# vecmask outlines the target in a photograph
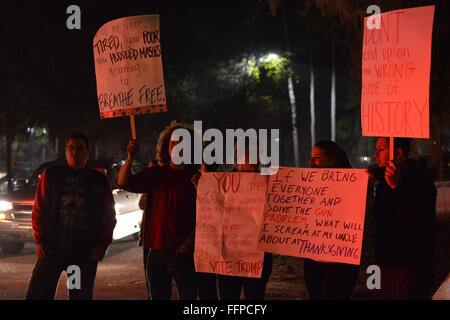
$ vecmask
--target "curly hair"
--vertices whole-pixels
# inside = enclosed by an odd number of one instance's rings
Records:
[[[192,126],[190,125],[179,123],[174,120],[160,133],[158,141],[156,148],[156,158],[159,166],[169,166],[171,158],[171,156],[169,153],[169,146],[172,134],[176,129],[186,129],[190,132],[192,138],[194,130]]]

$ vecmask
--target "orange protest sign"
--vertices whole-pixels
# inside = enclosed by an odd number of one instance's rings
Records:
[[[108,118],[167,111],[161,55],[161,50],[159,26],[159,15],[143,15],[117,19],[104,24],[94,36],[93,44],[98,100],[101,118]]]
[[[368,17],[365,18],[362,57],[362,80],[361,113],[362,136],[429,138],[429,85],[431,61],[431,46],[434,10],[433,6],[404,9],[381,13],[379,28],[368,29]]]
[[[359,264],[361,255],[368,176],[364,169],[312,169],[280,167],[278,173],[271,176],[268,183],[266,201],[259,239],[258,249],[279,254],[313,259],[319,261]]]
[[[237,276],[261,278],[264,254],[256,249],[264,206],[264,200],[267,184],[267,176],[263,176],[258,173],[230,173],[219,172],[215,173],[204,173],[199,181],[197,191],[197,207],[194,260],[197,272],[203,272]]]

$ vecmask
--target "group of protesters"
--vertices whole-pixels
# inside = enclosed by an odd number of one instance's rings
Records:
[[[200,169],[192,164],[177,164],[171,159],[172,149],[183,140],[172,139],[172,133],[179,128],[194,131],[190,126],[174,122],[160,134],[156,149],[156,159],[145,169],[133,175],[131,169],[138,152],[135,141],[130,141],[127,147],[128,157],[119,172],[117,185],[124,190],[143,194],[140,204],[143,214],[141,229],[141,243],[149,298],[156,300],[167,300],[172,298],[172,282],[174,278],[179,299],[188,300],[240,300],[242,292],[246,300],[263,300],[272,269],[272,254],[265,252],[261,279],[196,272],[194,264],[194,254],[196,210],[196,185],[202,172],[215,171],[217,166],[202,165]],[[92,299],[98,260],[102,260],[110,243],[116,221],[112,194],[107,178],[100,173],[85,166],[89,150],[89,139],[81,133],[75,133],[69,137],[66,148],[66,165],[45,169],[38,185],[32,215],[32,222],[36,244],[37,260],[27,292],[26,299],[53,299],[61,272],[74,264],[81,267],[81,287],[69,289],[69,299]],[[375,299],[429,299],[434,285],[434,233],[436,190],[431,179],[408,159],[410,139],[394,139],[394,160],[389,160],[389,138],[379,137],[374,156],[378,166],[368,169],[371,201],[375,220],[374,263],[381,269],[381,288],[374,291]],[[304,258],[304,278],[310,298],[317,300],[350,300],[358,278],[359,266],[340,263],[326,263]],[[319,141],[311,151],[310,164],[311,168],[352,168],[347,155],[334,141]],[[245,161],[234,164],[232,172],[259,172],[259,165],[249,163],[247,149]]]

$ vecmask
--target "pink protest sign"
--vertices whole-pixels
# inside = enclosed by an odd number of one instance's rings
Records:
[[[431,46],[434,10],[434,5],[414,8],[397,10],[383,13],[377,17],[380,18],[379,29],[369,29],[367,24],[369,17],[365,17],[362,59],[362,80],[361,113],[362,136],[371,136],[429,138],[429,90],[431,59]]]
[[[280,167],[277,174],[270,176],[267,189],[266,201],[259,239],[258,249],[279,254],[313,259],[318,261],[360,264],[364,224],[365,207],[368,176],[364,169],[312,169]]]
[[[197,208],[194,256],[196,271],[203,272],[237,276],[261,278],[264,253],[256,249],[263,214],[265,193],[267,185],[267,177],[256,173],[229,173],[219,172],[217,173],[204,173],[199,181],[197,191]]]
[[[167,111],[161,55],[161,50],[159,26],[159,15],[142,15],[117,19],[104,24],[98,31],[94,38],[93,43],[98,100],[101,118],[107,118]]]

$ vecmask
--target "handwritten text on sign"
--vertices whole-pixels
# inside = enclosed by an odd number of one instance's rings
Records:
[[[363,136],[407,137],[418,138],[429,138],[429,86],[431,59],[431,46],[434,6],[428,6],[408,9],[404,9],[382,13],[380,29],[368,29],[366,17],[364,25],[364,32],[362,62],[362,87],[361,110],[362,132]]]
[[[150,112],[166,111],[166,102],[163,73],[161,58],[161,50],[159,26],[159,15],[143,15],[141,16],[128,17],[110,21],[101,27],[94,38],[93,44],[97,84],[98,100],[101,118],[113,117]]]
[[[350,264],[359,264],[360,260],[364,223],[364,217],[368,176],[363,169],[310,169],[281,167],[277,174],[271,176],[268,184],[266,201],[258,248],[265,251],[286,255],[308,258],[320,261],[349,263]]]
[[[247,277],[261,277],[264,253],[256,250],[258,238],[264,207],[264,200],[267,184],[267,177],[256,173],[228,173],[218,172],[216,173],[204,173],[199,181],[197,191],[197,207],[194,260],[197,272],[204,272]]]

